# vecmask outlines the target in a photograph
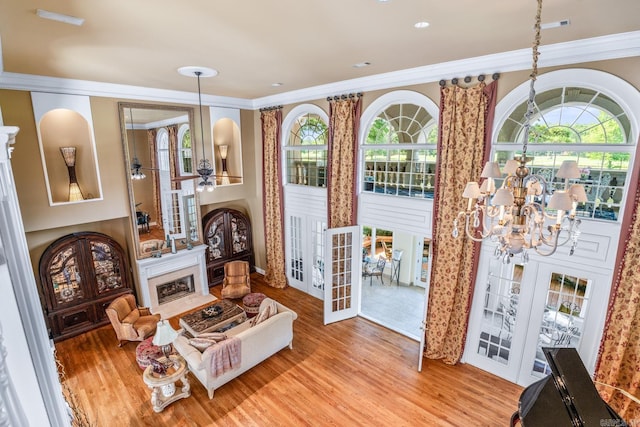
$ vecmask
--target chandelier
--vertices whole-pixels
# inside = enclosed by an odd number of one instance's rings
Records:
[[[132,108],[130,108],[130,114],[132,134],[133,148],[133,157],[131,165],[131,179],[136,180],[140,180],[146,178],[146,175],[141,171],[142,165],[137,156],[136,142],[135,137],[135,126],[133,118]]]
[[[504,178],[497,162],[486,162],[481,175],[482,183],[468,181],[461,197],[469,199],[466,210],[459,213],[454,221],[452,237],[457,238],[459,234],[458,228],[460,221],[464,221],[464,232],[471,240],[479,242],[485,240],[497,242],[495,256],[508,264],[514,255],[521,254],[522,262],[526,263],[529,259],[528,250],[534,250],[538,255],[547,256],[554,254],[558,246],[570,243],[569,255],[573,254],[580,234],[579,227],[581,221],[576,218],[577,204],[587,202],[585,188],[579,184],[570,184],[569,180],[579,178],[580,172],[575,161],[564,160],[554,177],[564,180],[564,187],[554,191],[549,199],[550,186],[544,177],[530,173],[527,163],[534,159],[527,156],[527,144],[532,133],[531,118],[534,112],[535,100],[534,82],[537,76],[538,49],[540,44],[540,31],[542,0],[538,0],[538,4],[535,25],[535,38],[533,46],[533,65],[530,77],[530,88],[526,112],[524,116],[522,155],[506,162],[503,172],[506,174],[500,187],[496,190],[495,179]]]
[[[215,187],[215,182],[211,178],[214,172],[210,162],[205,155],[205,146],[203,130],[202,107],[201,94],[200,77],[209,77],[217,75],[217,71],[209,68],[188,66],[189,67],[181,67],[178,71],[180,74],[188,76],[197,76],[199,110],[201,139],[202,149],[203,153],[196,170],[200,178],[200,182],[196,188],[197,192],[202,192],[206,189],[208,192],[212,192]]]

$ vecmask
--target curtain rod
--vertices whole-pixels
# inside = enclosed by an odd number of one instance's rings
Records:
[[[349,98],[360,97],[364,96],[362,92],[359,92],[354,94],[354,93],[338,95],[331,97],[332,96],[327,97],[327,101],[331,101],[332,100],[336,101],[341,99],[345,100]]]
[[[477,76],[477,80],[481,82],[485,80],[485,74],[481,74]],[[500,74],[499,73],[495,73],[490,77],[494,80],[498,80],[500,76]],[[471,82],[472,78],[471,76],[467,76],[465,77],[464,78],[464,82],[467,83]],[[457,78],[451,78],[451,83],[455,85],[458,84],[459,79]],[[445,86],[447,82],[445,79],[443,79],[439,81],[439,85],[441,86]]]
[[[284,107],[281,105],[277,105],[279,106],[273,106],[261,108],[259,110],[260,112],[273,110],[277,109],[281,109]]]

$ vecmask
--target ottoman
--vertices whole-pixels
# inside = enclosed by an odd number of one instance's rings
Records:
[[[151,364],[151,359],[157,359],[163,356],[163,353],[160,347],[153,345],[152,341],[154,337],[148,337],[137,345],[136,350],[136,361],[139,367],[143,370]]]
[[[266,297],[266,295],[262,293],[250,293],[244,296],[242,301],[244,309],[248,317],[253,317],[258,313],[260,305]]]

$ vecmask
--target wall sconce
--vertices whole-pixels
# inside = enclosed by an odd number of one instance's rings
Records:
[[[227,163],[228,145],[219,145],[219,150],[222,163],[222,170],[221,185],[226,185],[230,184],[230,179],[228,173],[227,167]]]
[[[77,181],[75,169],[76,151],[76,147],[60,147],[60,150],[68,170],[69,178],[69,194],[68,201],[78,201],[85,200]]]

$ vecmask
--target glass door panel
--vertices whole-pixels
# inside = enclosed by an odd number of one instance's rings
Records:
[[[306,291],[306,287],[304,283],[303,246],[303,218],[299,216],[289,215],[288,233],[287,274],[291,285],[299,289]]]

